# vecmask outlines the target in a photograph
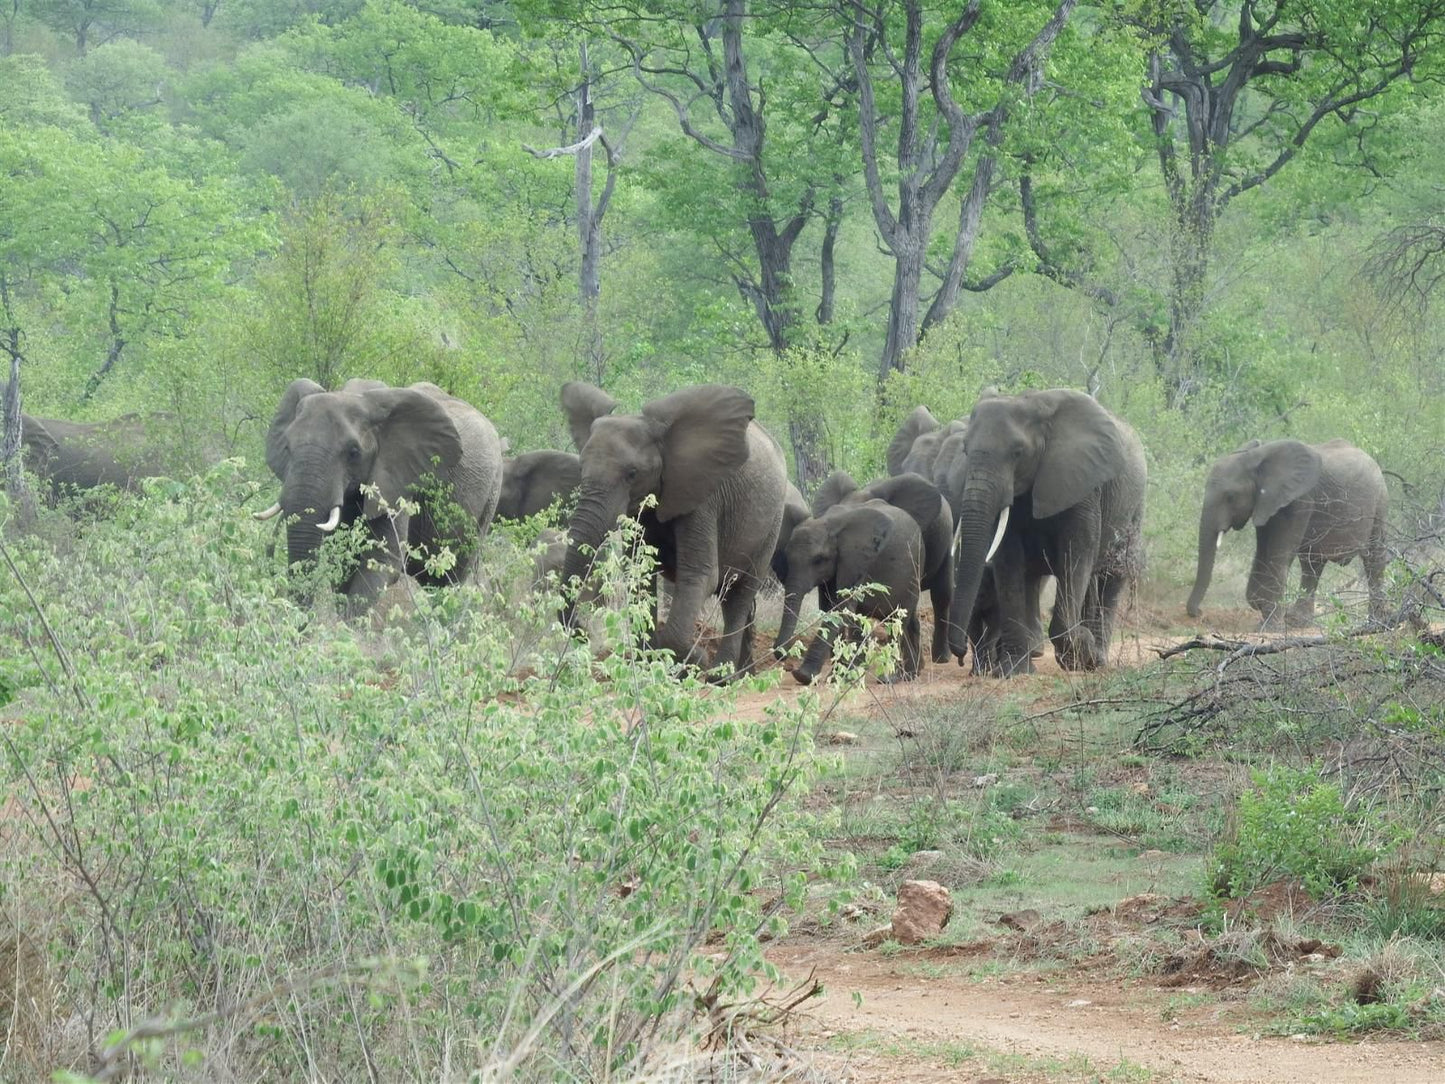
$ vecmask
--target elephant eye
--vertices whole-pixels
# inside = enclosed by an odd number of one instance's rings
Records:
[[[347,453],[349,459],[354,460],[359,459],[361,452],[360,445],[354,442],[348,446]]]
[[[626,470],[625,477],[626,481],[630,483],[635,480],[638,474],[638,469],[635,467],[631,467]]]

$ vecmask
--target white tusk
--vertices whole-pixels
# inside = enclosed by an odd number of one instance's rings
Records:
[[[1216,541],[1216,550],[1220,548],[1224,539],[1225,533],[1224,531],[1220,531],[1217,536]]]
[[[253,518],[259,521],[269,520],[277,515],[282,511],[281,506],[278,502],[263,511],[252,513]]]
[[[1010,509],[1006,506],[1002,511],[994,537],[985,557],[985,561],[991,560],[1001,543],[1009,520]]]
[[[338,525],[341,512],[340,506],[334,506],[329,517],[326,522],[317,525],[319,530],[326,532],[334,531]]]

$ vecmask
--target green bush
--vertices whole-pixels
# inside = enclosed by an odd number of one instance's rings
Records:
[[[646,598],[603,616],[600,661],[555,625],[556,595],[516,597],[490,539],[476,586],[419,595],[415,614],[390,628],[329,622],[290,603],[279,563],[265,554],[269,530],[232,511],[251,485],[226,464],[166,497],[121,498],[117,519],[93,523],[61,547],[27,535],[6,543],[20,576],[0,573],[0,673],[15,674],[16,696],[0,739],[0,778],[24,814],[0,823],[0,924],[45,947],[59,1018],[93,1022],[31,1048],[9,1047],[7,1069],[43,1074],[140,1054],[171,1079],[309,1080],[317,1058],[336,1079],[438,1080],[444,1064],[478,1070],[514,1058],[533,1080],[634,1071],[689,1025],[695,995],[744,993],[766,968],[759,937],[782,932],[784,907],[802,900],[806,871],[829,872],[799,798],[817,774],[810,705],[770,710],[760,722],[734,720],[731,693],[674,676],[670,658],[631,647],[649,619]],[[603,556],[604,575],[625,579],[631,566],[623,545]],[[143,1043],[129,1030],[146,1021],[179,1030]]]
[[[1389,852],[1396,842],[1391,831],[1364,811],[1349,807],[1338,783],[1322,780],[1317,767],[1298,770],[1278,766],[1252,773],[1253,787],[1238,797],[1232,829],[1216,847],[1208,868],[1212,893],[1237,898],[1276,878],[1296,878],[1311,895],[1322,897],[1354,889],[1369,866]]]

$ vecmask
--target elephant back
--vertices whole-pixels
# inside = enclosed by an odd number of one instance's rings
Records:
[[[461,441],[462,454],[454,470],[452,479],[458,503],[475,519],[483,532],[488,529],[494,516],[500,494],[502,475],[502,451],[500,439],[491,421],[471,404],[443,392],[434,385],[418,384],[411,387],[438,400],[455,425]]]

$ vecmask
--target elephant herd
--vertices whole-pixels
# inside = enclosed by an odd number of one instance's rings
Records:
[[[314,564],[324,540],[345,524],[362,533],[359,560],[341,590],[362,605],[404,573],[425,584],[460,583],[474,571],[479,543],[494,519],[521,519],[564,501],[570,509],[567,531],[546,535],[543,565],[580,584],[559,615],[569,627],[596,596],[589,564],[620,517],[636,517],[671,589],[671,602],[654,632],[654,646],[724,679],[751,669],[756,592],[770,573],[784,586],[784,613],[774,651],[784,653],[796,638],[803,602],[815,590],[821,611],[850,611],[865,620],[823,624],[793,673],[804,684],[816,679],[840,636],[859,638],[869,620],[901,614],[902,632],[895,678],[912,678],[924,664],[918,596],[928,590],[935,618],[929,655],[935,664],[972,655],[974,671],[1002,676],[1029,671],[1048,639],[1062,668],[1085,670],[1105,665],[1117,607],[1142,568],[1146,467],[1143,445],[1129,425],[1084,393],[1065,389],[982,395],[967,418],[941,423],[922,405],[905,419],[887,450],[888,476],[863,486],[837,471],[808,502],[788,480],[781,447],[755,420],[753,399],[737,387],[697,384],[623,413],[603,389],[576,381],[561,387],[561,404],[577,453],[545,449],[509,457],[492,423],[473,406],[426,382],[399,389],[372,380],[352,380],[336,392],[301,378],[286,388],[266,436],[266,461],[282,484],[278,501],[256,518],[284,515],[290,566]],[[1213,464],[1200,514],[1198,564],[1187,612],[1197,617],[1224,532],[1254,523],[1257,544],[1246,597],[1266,625],[1310,622],[1323,564],[1363,558],[1373,619],[1384,619],[1386,486],[1374,459],[1340,439],[1317,445],[1278,440],[1251,443]],[[97,426],[24,416],[25,462],[54,485],[128,484],[149,472],[134,416]],[[698,644],[697,617],[714,594],[720,601],[724,630],[711,659]],[[1287,610],[1281,607],[1289,565],[1299,557],[1302,597]],[[1039,616],[1042,589],[1051,576],[1057,589],[1046,631]]]

